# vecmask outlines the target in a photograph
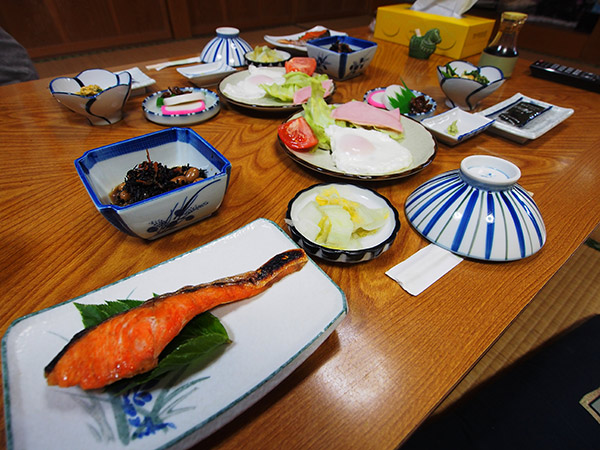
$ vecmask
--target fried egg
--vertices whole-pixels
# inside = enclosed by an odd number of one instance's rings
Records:
[[[374,130],[369,130],[361,128],[347,128],[336,125],[331,125],[326,128],[326,133],[330,138],[331,143],[332,161],[338,169],[348,174],[367,175],[383,175],[400,171],[409,167],[413,160],[412,155],[408,149],[385,133]]]
[[[224,94],[235,99],[242,100],[254,100],[259,99],[265,96],[267,92],[259,85],[263,84],[268,85],[275,84],[282,84],[286,81],[283,76],[285,69],[264,67],[249,66],[249,75],[242,80],[235,83],[230,83],[225,86],[223,90]]]

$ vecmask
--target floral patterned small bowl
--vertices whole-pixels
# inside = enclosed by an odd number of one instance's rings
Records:
[[[370,41],[348,36],[330,36],[307,41],[307,56],[317,59],[317,72],[327,74],[331,77],[338,80],[344,80],[355,77],[363,73],[373,59],[377,49],[377,43]],[[339,45],[348,46],[352,52],[347,53],[343,52],[338,52],[330,48],[334,45]]]
[[[150,240],[158,238],[208,217],[217,211],[221,204],[228,186],[231,168],[230,162],[212,146],[194,131],[188,128],[171,128],[122,141],[88,151],[74,162],[80,178],[98,211],[116,228],[130,235]],[[206,178],[159,195],[125,206],[118,206],[111,203],[110,195],[114,188],[123,182],[127,172],[149,158],[168,167],[190,165],[206,172]]]
[[[129,72],[114,73],[103,69],[88,69],[73,77],[59,77],[52,80],[48,86],[55,99],[69,109],[86,117],[92,125],[111,125],[121,120],[123,116],[123,108],[131,93],[132,77]],[[80,92],[82,88],[97,85],[102,90],[98,93],[85,95]]]

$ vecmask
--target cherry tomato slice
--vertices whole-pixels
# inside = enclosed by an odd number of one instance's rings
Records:
[[[297,71],[306,73],[311,77],[316,69],[316,59],[309,57],[295,57],[285,62],[286,73]]]
[[[283,143],[290,149],[300,151],[307,151],[318,145],[318,139],[303,116],[281,124],[278,128],[278,134]]]

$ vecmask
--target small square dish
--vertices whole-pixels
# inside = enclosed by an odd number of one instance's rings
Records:
[[[180,73],[180,74],[187,78],[198,87],[208,86],[216,84],[227,76],[235,72],[237,70],[223,62],[214,62],[212,63],[204,63],[175,69]]]
[[[456,106],[455,108],[438,115],[422,120],[422,124],[440,140],[449,145],[455,145],[482,132],[493,124],[495,121],[481,114],[467,112]]]
[[[137,67],[134,67],[120,72],[119,73],[125,72],[129,72],[132,78],[131,92],[130,96],[135,96],[140,95],[146,92],[146,87],[151,86],[157,82],[152,78],[147,75]]]
[[[521,143],[525,143],[530,140],[538,138],[572,115],[574,111],[573,109],[561,107],[545,102],[527,97],[519,92],[511,97],[495,105],[484,110],[478,113],[495,120],[489,131],[506,138]],[[520,127],[500,119],[499,116],[521,102],[527,102],[544,108],[542,113],[531,119],[524,125]]]

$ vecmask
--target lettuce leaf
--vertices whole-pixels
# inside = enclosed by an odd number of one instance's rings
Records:
[[[324,149],[330,149],[330,137],[324,132],[328,126],[336,123],[335,119],[332,118],[331,113],[333,106],[329,105],[323,98],[324,90],[320,82],[312,84],[311,96],[303,106],[303,114],[305,119],[315,134],[319,141],[318,147]]]
[[[270,96],[286,102],[291,102],[296,91],[307,86],[311,85],[313,86],[317,84],[321,85],[321,82],[328,79],[327,75],[323,74],[315,74],[314,76],[310,76],[302,72],[289,72],[284,75],[285,82],[282,84],[273,84],[269,85],[263,84],[260,85]],[[323,92],[320,96],[323,97]]]
[[[168,372],[185,368],[193,364],[197,365],[204,364],[211,360],[222,345],[231,343],[226,330],[219,320],[208,311],[193,318],[167,346],[160,355],[158,366],[152,370],[128,379],[124,379],[112,384],[107,388],[111,391],[117,393],[123,392],[135,386],[158,378]],[[126,299],[124,300],[108,301],[104,304],[88,305],[74,303],[79,311],[85,328],[95,326],[114,315],[125,312],[143,303],[143,301]]]

